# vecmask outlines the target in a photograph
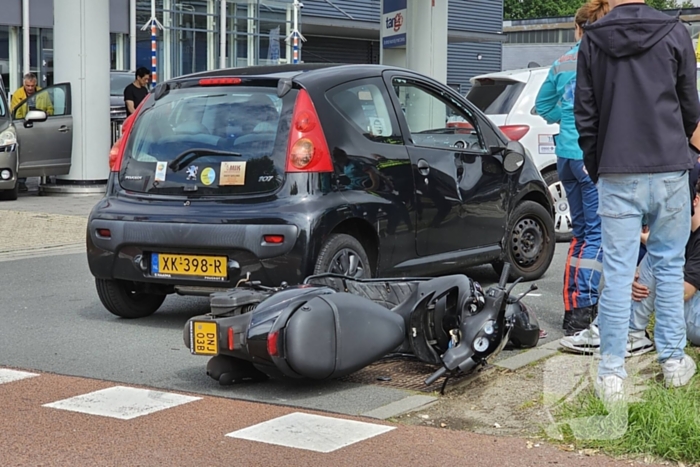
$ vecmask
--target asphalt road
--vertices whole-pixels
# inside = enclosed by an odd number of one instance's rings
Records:
[[[205,374],[207,358],[191,356],[182,341],[182,329],[188,317],[208,312],[208,299],[173,296],[169,297],[159,312],[148,318],[137,320],[124,320],[113,316],[102,307],[95,292],[93,279],[88,269],[85,253],[26,258],[0,262],[0,366],[10,367],[195,393],[286,405],[353,415],[361,414],[409,396],[411,392],[391,388],[342,382],[285,384],[275,381],[222,388]],[[561,337],[561,274],[566,248],[566,244],[560,244],[550,270],[538,283],[540,289],[527,299],[537,313],[542,325],[550,334],[543,344]],[[480,267],[467,272],[486,287],[498,279],[490,267]],[[525,290],[530,284],[523,284],[515,290]]]

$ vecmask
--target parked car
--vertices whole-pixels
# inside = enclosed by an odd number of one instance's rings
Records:
[[[135,72],[129,71],[124,71],[112,70],[110,73],[110,120],[121,122],[126,119],[126,109],[124,101],[124,89],[135,80]]]
[[[16,200],[18,196],[18,178],[69,174],[71,165],[72,143],[72,125],[70,84],[64,83],[44,88],[20,103],[15,111],[11,113],[3,82],[0,94],[0,200]]]
[[[571,218],[565,190],[559,179],[556,167],[554,136],[559,133],[559,124],[550,125],[535,112],[535,102],[537,95],[549,72],[549,67],[538,67],[487,74],[471,78],[472,88],[466,97],[491,119],[509,139],[521,142],[529,152],[548,186],[555,208],[555,227],[558,241],[569,241],[572,235]]]
[[[476,107],[450,88],[412,71],[376,65],[341,66],[304,64],[222,70],[180,77],[158,85],[124,125],[123,137],[113,146],[106,195],[90,212],[87,230],[87,258],[102,304],[113,314],[130,319],[154,314],[169,293],[204,295],[233,286],[248,277],[265,285],[296,284],[313,273],[330,272],[363,278],[438,275],[489,262],[500,272],[505,261],[513,263],[512,274],[531,280],[541,277],[552,261],[555,246],[552,204],[544,181],[520,143],[509,141]],[[522,162],[516,167],[504,167],[504,157],[520,153]]]

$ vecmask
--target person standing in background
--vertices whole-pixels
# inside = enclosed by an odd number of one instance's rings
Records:
[[[586,171],[583,161],[583,153],[578,143],[579,135],[575,124],[574,107],[577,61],[580,41],[584,33],[583,27],[600,19],[610,11],[608,0],[590,0],[577,11],[575,18],[575,35],[578,42],[572,49],[554,63],[538,94],[536,101],[536,112],[550,124],[559,123],[561,132],[555,136],[558,175],[565,189],[571,212],[573,236],[571,241],[565,266],[563,291],[564,307],[563,329],[568,337],[588,328],[596,317],[602,266],[601,223],[597,213],[598,205],[597,189]]]
[[[146,67],[139,67],[135,73],[135,81],[127,86],[124,91],[124,99],[127,117],[134,113],[139,104],[145,99],[148,94],[148,86],[151,77],[151,73]]]

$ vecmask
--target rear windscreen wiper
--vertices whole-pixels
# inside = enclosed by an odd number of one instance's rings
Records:
[[[176,172],[180,170],[188,164],[201,157],[208,156],[226,156],[243,157],[240,153],[224,151],[208,149],[190,149],[183,152],[170,162],[168,166],[172,171]]]

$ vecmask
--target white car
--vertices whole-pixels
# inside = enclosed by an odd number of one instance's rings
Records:
[[[510,139],[518,141],[527,149],[549,187],[555,208],[555,227],[558,241],[568,241],[571,237],[571,218],[568,203],[563,185],[559,181],[556,166],[557,161],[553,136],[559,133],[559,125],[550,125],[535,112],[535,100],[541,86],[546,78],[550,67],[543,67],[494,73],[478,76],[471,79],[472,88],[466,97],[488,116]]]

